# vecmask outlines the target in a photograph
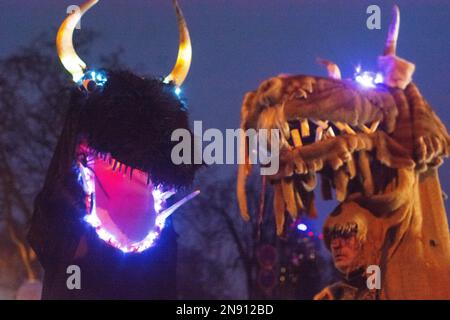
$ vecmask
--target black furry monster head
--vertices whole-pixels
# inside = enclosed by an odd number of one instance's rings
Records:
[[[174,165],[171,160],[171,151],[174,144],[171,140],[171,133],[177,129],[189,129],[187,112],[185,104],[176,94],[188,74],[192,53],[189,34],[185,20],[176,0],[174,1],[180,33],[180,46],[177,63],[171,73],[163,79],[143,78],[130,72],[108,70],[104,71],[88,70],[85,63],[76,54],[72,41],[74,29],[81,18],[99,0],[88,0],[81,6],[79,11],[69,15],[63,23],[57,35],[57,47],[59,56],[63,65],[72,75],[79,88],[73,96],[71,105],[79,117],[77,130],[79,143],[83,150],[119,163],[123,170],[138,170],[148,174],[153,184],[170,188],[188,186],[192,181],[197,167],[193,165]]]
[[[181,128],[189,130],[188,115],[184,104],[175,92],[176,88],[173,84],[167,84],[158,79],[144,79],[126,71],[106,71],[107,81],[104,86],[91,92],[77,90],[72,99],[73,108],[79,108],[79,142],[86,144],[93,151],[101,154],[108,155],[131,170],[136,169],[147,173],[154,184],[161,184],[168,187],[182,187],[188,185],[192,182],[196,168],[192,165],[174,165],[171,160],[171,151],[176,142],[171,142],[171,135],[174,130]]]
[[[127,71],[89,69],[76,53],[72,42],[73,32],[80,19],[99,0],[88,0],[75,12],[67,17],[58,31],[57,40],[58,54],[64,67],[71,73],[77,86],[73,91],[69,112],[48,172],[44,190],[41,194],[42,203],[39,208],[49,207],[56,203],[52,208],[39,210],[66,217],[74,225],[83,220],[93,227],[100,239],[126,253],[139,253],[155,245],[165,225],[166,219],[179,207],[197,195],[198,190],[173,203],[169,200],[180,188],[187,187],[192,183],[198,165],[190,164],[175,165],[170,157],[176,142],[171,141],[172,133],[178,129],[189,130],[187,110],[184,102],[178,95],[180,88],[188,73],[192,52],[189,34],[184,18],[176,0],[174,1],[180,32],[180,48],[176,65],[170,74],[164,78],[143,77]]]

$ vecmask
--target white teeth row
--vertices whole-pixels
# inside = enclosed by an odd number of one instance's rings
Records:
[[[133,168],[122,163],[115,159],[108,153],[103,153],[95,151],[93,151],[93,153],[96,159],[99,159],[109,163],[108,164],[112,166],[111,169],[115,172],[121,173],[122,172],[124,176],[129,175],[131,181],[132,177],[133,179],[134,168]],[[152,183],[150,175],[151,174],[145,173],[147,178],[147,185],[149,185]]]
[[[303,145],[302,138],[310,136],[310,130],[309,126],[308,119],[300,120],[300,129],[293,129],[290,131],[293,142],[295,147],[300,147]],[[335,133],[333,129],[330,125],[328,121],[316,120],[309,120],[317,125],[315,136],[315,142],[322,140],[324,136],[335,137]],[[339,130],[345,134],[356,134],[356,131],[349,125],[345,123],[339,122],[335,122],[334,124]],[[381,122],[377,121],[373,122],[370,128],[365,125],[359,125],[358,128],[363,132],[367,134],[374,133],[377,129],[380,123]]]

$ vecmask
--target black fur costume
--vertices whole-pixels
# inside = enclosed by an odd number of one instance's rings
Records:
[[[71,103],[62,133],[48,171],[44,187],[36,199],[29,240],[45,271],[43,299],[176,299],[176,235],[169,219],[155,246],[139,254],[125,254],[99,239],[94,229],[82,219],[86,215],[85,194],[78,179],[77,146],[83,141],[98,152],[107,153],[128,166],[150,174],[152,182],[167,187],[184,188],[192,182],[197,167],[193,165],[173,165],[170,156],[174,142],[170,141],[172,131],[178,128],[189,128],[187,112],[183,103],[174,92],[175,86],[156,79],[144,79],[125,71],[115,72],[107,71],[108,80],[104,87],[90,93],[76,88],[72,94]],[[81,290],[68,290],[66,284],[69,275],[65,272],[70,265],[78,265],[81,269]],[[75,254],[83,237],[88,247],[87,254],[75,260]]]

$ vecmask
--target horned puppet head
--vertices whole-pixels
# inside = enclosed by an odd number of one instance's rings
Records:
[[[300,212],[315,217],[314,192],[320,172],[322,193],[325,199],[330,199],[334,188],[336,199],[341,202],[352,200],[362,202],[380,215],[388,215],[397,209],[411,194],[402,194],[398,189],[406,183],[414,184],[414,172],[423,172],[442,163],[442,158],[449,155],[450,139],[446,129],[411,80],[415,68],[413,64],[396,56],[396,47],[399,30],[400,16],[398,7],[393,7],[394,18],[390,27],[384,55],[379,58],[380,73],[358,72],[355,79],[342,80],[339,68],[332,62],[320,60],[328,68],[329,78],[301,75],[283,75],[264,81],[257,90],[247,93],[243,102],[241,114],[241,129],[278,129],[280,133],[280,169],[277,174],[268,177],[274,187],[274,210],[278,235],[283,234],[286,210],[294,221]],[[237,188],[238,200],[242,216],[246,220],[250,219],[246,197],[245,186],[247,178],[251,171],[247,139],[245,149],[246,163],[239,166]]]
[[[58,32],[57,39],[57,51],[63,65],[69,71],[78,87],[72,97],[72,116],[77,119],[75,126],[77,131],[74,147],[75,168],[78,172],[80,185],[84,191],[86,207],[85,220],[95,228],[100,238],[125,252],[140,252],[152,246],[158,237],[168,216],[180,206],[198,193],[191,194],[170,207],[166,208],[166,200],[176,193],[178,189],[188,186],[193,179],[197,167],[188,165],[174,165],[171,159],[172,142],[171,135],[175,129],[182,128],[189,130],[188,117],[185,104],[178,95],[181,86],[187,76],[191,62],[192,52],[190,38],[185,19],[176,0],[174,2],[180,33],[180,44],[177,62],[171,73],[163,79],[151,78],[144,78],[127,71],[103,70],[90,70],[76,53],[72,40],[75,27],[83,15],[99,1],[89,0],[80,7],[80,12],[74,12],[65,19]]]

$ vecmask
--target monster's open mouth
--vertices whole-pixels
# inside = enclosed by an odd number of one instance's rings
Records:
[[[98,235],[101,239],[124,252],[141,252],[154,245],[164,227],[166,219],[180,206],[194,197],[198,192],[193,193],[166,209],[166,200],[177,192],[173,189],[163,191],[162,187],[153,184],[149,175],[139,170],[129,167],[113,158],[110,154],[99,153],[82,143],[78,149],[78,165],[80,176],[80,183],[82,183],[86,198],[86,212],[85,221],[95,228]]]
[[[332,199],[334,190],[336,200],[341,202],[352,196],[366,202],[383,194],[389,194],[391,198],[399,194],[409,178],[406,172],[415,168],[439,165],[439,159],[447,154],[445,146],[449,136],[439,121],[429,112],[429,108],[416,87],[412,83],[403,91],[390,88],[382,84],[367,88],[356,81],[307,76],[289,76],[283,75],[268,80],[262,83],[257,90],[247,93],[243,102],[241,127],[244,131],[251,129],[277,129],[280,134],[279,145],[279,171],[267,177],[274,188],[274,207],[278,235],[283,234],[286,210],[294,221],[301,212],[313,217],[317,214],[314,192],[319,180],[324,200]],[[246,180],[251,171],[247,139],[245,149],[246,163],[239,167],[237,187],[238,200],[243,219],[250,220],[245,191]],[[408,108],[415,108],[415,117],[412,125],[404,114]],[[425,135],[434,134],[429,143],[413,138],[421,132]],[[392,209],[397,205],[392,201],[384,207]],[[391,193],[386,193],[387,185],[392,185]],[[415,102],[412,106],[407,105],[409,101]]]

